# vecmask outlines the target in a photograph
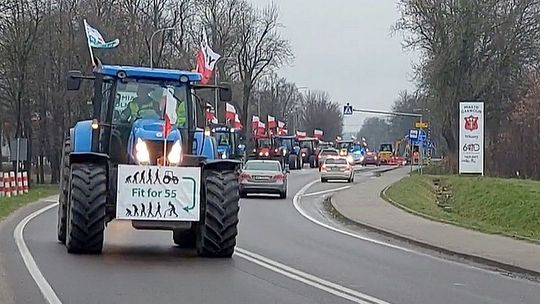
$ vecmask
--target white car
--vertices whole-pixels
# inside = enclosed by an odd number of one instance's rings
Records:
[[[321,182],[324,183],[330,180],[345,180],[350,183],[354,181],[354,169],[352,164],[344,157],[330,157],[332,158],[327,158],[321,168]]]

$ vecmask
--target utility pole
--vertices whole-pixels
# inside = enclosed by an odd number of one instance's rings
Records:
[[[150,38],[149,45],[150,43],[150,68],[153,68],[153,39],[155,35],[164,31],[171,31],[175,29],[174,27],[168,27],[166,28],[162,28],[157,30],[153,32]]]

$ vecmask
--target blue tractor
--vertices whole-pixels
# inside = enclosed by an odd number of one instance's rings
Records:
[[[246,153],[246,149],[244,141],[244,136],[240,132],[240,130],[235,129],[225,125],[213,125],[211,130],[212,132],[212,136],[216,139],[217,145],[218,158],[223,159],[235,159],[240,161],[243,163],[247,159]]]
[[[93,110],[92,119],[77,122],[66,136],[62,159],[60,195],[58,211],[58,240],[65,245],[69,253],[98,254],[102,252],[105,226],[112,219],[129,220],[135,229],[168,230],[173,231],[173,240],[178,246],[195,248],[200,256],[215,257],[232,257],[236,242],[239,205],[239,188],[237,172],[241,163],[236,160],[218,158],[216,140],[204,132],[204,111],[196,95],[197,90],[208,89],[219,90],[220,99],[228,102],[231,98],[230,86],[200,85],[201,74],[186,71],[126,66],[98,65],[91,76],[83,76],[80,71],[68,71],[67,90],[79,90],[83,78],[94,82]]]
[[[288,135],[281,135],[274,138],[276,148],[277,147],[280,158],[284,165],[288,165],[289,169],[291,170],[302,169],[302,158],[298,155],[300,155],[300,148],[296,139],[296,136]]]

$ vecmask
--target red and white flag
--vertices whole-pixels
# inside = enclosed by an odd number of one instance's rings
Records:
[[[303,131],[296,131],[296,136],[300,138],[306,137],[307,135],[307,133]]]
[[[268,121],[268,128],[271,129],[276,128],[277,126],[276,120],[275,117],[271,116],[272,115],[267,115]]]
[[[288,130],[283,128],[282,130],[281,128],[279,134],[282,135],[287,135],[288,134]]]
[[[266,124],[264,122],[260,121],[258,121],[257,134],[265,134],[266,126]]]
[[[206,106],[206,110],[205,117],[207,121],[212,123],[217,124],[218,122],[218,120],[215,114],[215,110],[211,104],[207,103]]]
[[[258,127],[260,119],[258,116],[254,115],[253,117],[252,115],[251,127],[253,131],[253,132],[257,132]]]
[[[234,121],[236,113],[236,109],[235,108],[232,104],[228,103],[226,103],[226,106],[225,119],[230,121]]]
[[[202,39],[201,43],[201,47],[197,55],[197,72],[201,74],[202,78],[201,83],[203,84],[207,84],[212,76],[213,71],[216,63],[221,56],[213,51],[210,47],[208,43],[208,39],[205,30],[203,29]]]
[[[314,137],[319,138],[317,139],[321,139],[322,138],[324,133],[323,130],[318,129],[314,129]]]
[[[285,126],[285,122],[279,121],[278,122],[278,128],[284,128]]]
[[[166,94],[162,97],[165,98],[164,119],[165,120],[163,130],[164,138],[166,139],[171,131],[173,125],[175,125],[177,120],[177,115],[176,111],[177,105],[176,100],[172,94],[169,90],[165,90]]]
[[[235,114],[235,120],[234,118],[233,128],[238,129],[242,129],[243,127],[239,118],[239,115],[237,114]]]

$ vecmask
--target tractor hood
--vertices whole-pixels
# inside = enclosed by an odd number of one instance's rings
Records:
[[[163,131],[164,121],[159,119],[138,119],[133,123],[132,130],[132,134],[133,138],[140,138],[144,140],[164,140],[163,135]],[[176,141],[181,139],[181,135],[179,131],[176,126],[172,126],[171,131],[167,137],[167,141]]]

